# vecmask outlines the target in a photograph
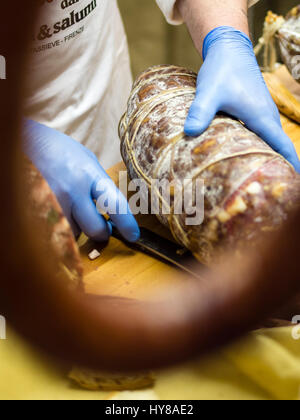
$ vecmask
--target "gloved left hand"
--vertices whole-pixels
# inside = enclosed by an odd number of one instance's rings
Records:
[[[115,226],[126,240],[133,242],[138,240],[140,233],[137,223],[124,196],[117,188],[101,166],[93,153],[70,137],[55,130],[33,121],[25,120],[24,127],[24,140],[23,147],[25,152],[47,180],[63,209],[65,215],[68,219],[76,236],[82,231],[89,237],[97,241],[107,241],[112,231],[112,227],[97,210],[94,200],[102,201],[106,207],[101,206],[101,210],[106,210]]]
[[[190,110],[185,126],[185,133],[191,136],[201,135],[208,127],[217,113],[222,111],[244,122],[248,128],[259,136],[276,151],[281,154],[300,172],[300,162],[293,144],[282,128],[279,112],[266,86],[257,62],[250,39],[243,33],[231,27],[224,26],[213,30],[209,33],[204,41],[203,48],[204,63],[199,73],[195,100]]]

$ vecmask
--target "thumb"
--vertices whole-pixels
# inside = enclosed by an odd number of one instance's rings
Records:
[[[216,102],[216,96],[213,92],[213,89],[205,87],[198,86],[197,90],[196,97],[189,111],[188,117],[187,117],[184,129],[185,133],[190,136],[198,136],[202,134],[209,126],[213,120],[218,111],[218,106]]]

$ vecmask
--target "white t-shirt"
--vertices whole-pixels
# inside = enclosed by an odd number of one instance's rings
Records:
[[[175,25],[182,24],[183,20],[178,9],[176,5],[177,0],[156,0],[157,3],[163,12],[166,18],[169,23]],[[248,6],[250,7],[252,6],[260,0],[248,0]]]
[[[37,0],[40,4],[40,13],[32,36],[31,59],[28,65],[25,95],[25,115],[30,118],[64,133],[85,145],[96,154],[103,167],[107,169],[121,160],[118,133],[118,124],[126,105],[130,93],[132,82],[129,57],[126,37],[116,0]],[[182,23],[176,6],[176,0],[156,0],[168,21],[174,23]]]

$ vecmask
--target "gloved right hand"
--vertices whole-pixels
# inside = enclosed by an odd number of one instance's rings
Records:
[[[260,137],[276,151],[284,156],[300,174],[300,162],[293,143],[283,131],[278,110],[264,81],[256,59],[251,41],[245,34],[231,27],[223,26],[213,30],[206,36],[203,46],[203,53],[204,63],[200,70],[198,77],[196,97],[190,109],[185,126],[185,133],[191,136],[199,136],[208,128],[216,114],[221,111],[244,122],[248,128]]]
[[[137,223],[131,212],[127,201],[100,165],[95,155],[82,145],[71,138],[55,130],[30,120],[24,120],[24,151],[40,171],[51,187],[72,227],[75,236],[83,231],[87,236],[96,241],[107,241],[111,235],[112,227],[97,210],[94,200],[98,200],[104,193],[108,199],[109,215],[115,226],[126,240],[133,242],[139,240],[140,232]]]

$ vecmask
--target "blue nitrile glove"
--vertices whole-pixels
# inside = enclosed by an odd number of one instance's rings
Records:
[[[276,151],[281,154],[300,172],[300,162],[293,144],[282,128],[279,112],[266,86],[257,62],[250,39],[243,33],[231,27],[224,26],[215,29],[208,34],[204,41],[203,48],[204,63],[198,77],[196,98],[190,110],[185,126],[186,135],[197,136],[207,129],[217,112],[221,111],[233,116],[245,123],[248,128],[259,136]]]
[[[98,200],[104,193],[108,200],[108,206],[113,209],[110,218],[124,238],[131,242],[138,240],[140,234],[138,225],[130,210],[126,200],[100,165],[95,155],[86,148],[71,138],[55,130],[30,120],[24,120],[24,151],[40,171],[48,182],[62,207],[66,216],[71,224],[74,234],[78,235],[82,230],[88,237],[98,241],[107,241],[111,234],[111,227],[97,210],[93,200]]]

